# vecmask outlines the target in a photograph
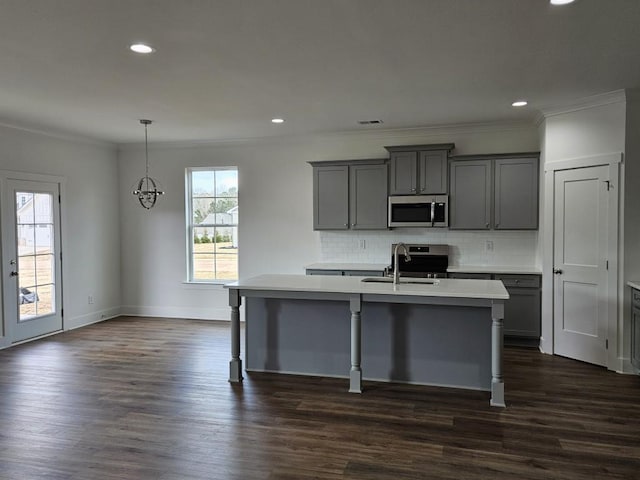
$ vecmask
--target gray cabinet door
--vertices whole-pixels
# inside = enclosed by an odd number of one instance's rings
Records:
[[[539,175],[537,158],[516,158],[512,159],[496,159],[495,161],[494,229],[538,229],[538,181]]]
[[[492,160],[465,161],[451,161],[450,166],[450,190],[449,229],[489,229],[491,225],[492,175]]]
[[[417,164],[417,152],[394,152],[390,154],[390,171],[389,194],[392,195],[414,194],[418,193]]]
[[[640,291],[632,288],[632,306],[631,329],[631,362],[634,367],[640,371]]]
[[[420,151],[418,165],[419,179],[418,186],[420,194],[446,194],[448,189],[448,151]]]
[[[536,338],[540,337],[541,322],[540,299],[540,290],[532,288],[507,288],[510,298],[505,302],[504,321],[504,336],[510,336]]]
[[[313,217],[313,226],[314,230],[330,229],[345,229],[349,228],[349,167],[346,165],[332,165],[330,166],[318,166],[313,168],[313,206],[314,210]]]
[[[388,169],[386,164],[378,165],[356,165],[350,166],[350,228],[355,229],[387,229],[387,189]]]

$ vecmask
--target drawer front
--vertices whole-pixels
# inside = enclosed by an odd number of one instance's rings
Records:
[[[497,274],[493,276],[496,280],[500,280],[504,283],[505,287],[537,288],[540,288],[540,276],[536,275],[524,275],[502,274]]]
[[[344,271],[344,276],[353,276],[374,277],[380,277],[384,276],[384,271],[380,270],[348,270]]]
[[[634,306],[635,307],[640,308],[640,290],[634,289],[632,289],[632,302]]]
[[[314,269],[306,269],[306,275],[321,275],[340,276],[344,275],[343,271],[341,270],[334,270]]]
[[[455,272],[457,273],[448,273],[448,278],[459,279],[480,279],[487,280],[491,279],[491,273],[467,273],[459,272],[461,273]]]

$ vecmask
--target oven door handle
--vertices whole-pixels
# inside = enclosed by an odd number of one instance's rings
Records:
[[[433,228],[435,221],[435,207],[436,203],[434,198],[431,203],[431,225]]]

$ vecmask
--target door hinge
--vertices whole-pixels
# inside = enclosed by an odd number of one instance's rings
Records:
[[[61,309],[61,316],[64,317],[64,309]]]
[[[59,193],[58,198],[60,204],[61,202],[61,196]]]
[[[609,339],[606,339],[605,344],[605,348],[608,350],[609,345],[608,340]]]
[[[606,261],[606,270],[610,269],[609,268],[609,263],[607,259]]]

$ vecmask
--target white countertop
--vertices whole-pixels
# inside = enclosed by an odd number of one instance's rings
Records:
[[[629,281],[628,280],[627,285],[635,289],[640,290],[640,281]]]
[[[312,264],[306,266],[305,269],[330,270],[346,270],[381,271],[385,269],[390,264],[374,263],[335,263],[324,262],[320,263],[316,263]]]
[[[485,273],[508,274],[542,274],[541,268],[529,265],[525,266],[524,265],[512,266],[488,265],[458,265],[456,266],[449,266],[446,272],[453,273]]]
[[[334,293],[417,296],[486,299],[509,299],[509,294],[501,281],[497,280],[439,279],[437,284],[402,284],[395,287],[392,283],[362,282],[363,277],[351,276],[296,275],[271,274],[242,279],[236,282],[225,285],[225,288],[251,290]],[[408,281],[416,279],[404,279]]]

